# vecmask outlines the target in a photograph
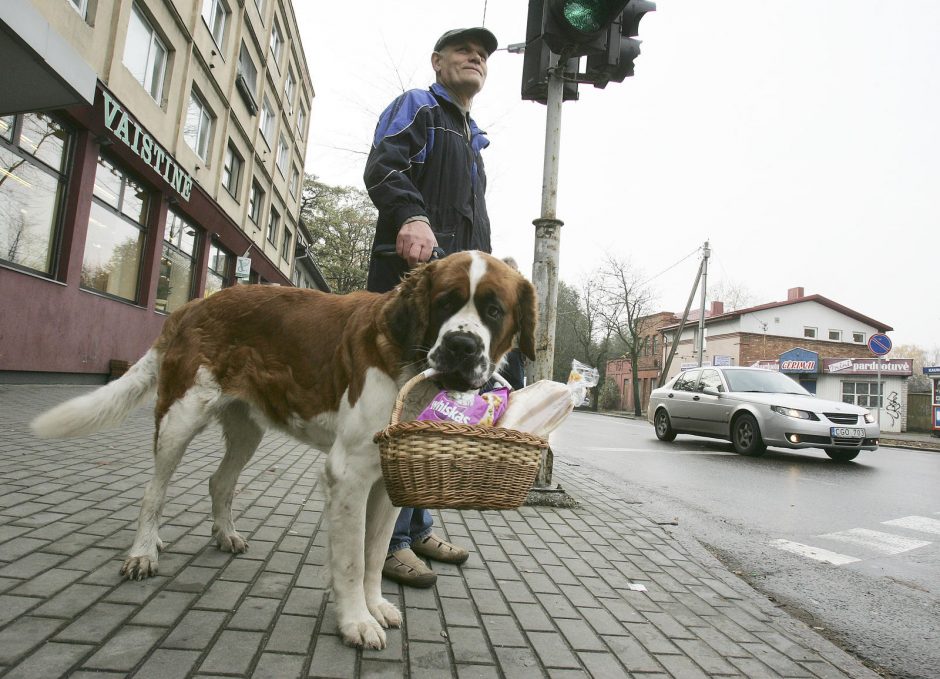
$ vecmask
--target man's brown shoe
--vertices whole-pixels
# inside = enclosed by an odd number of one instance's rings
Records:
[[[469,553],[467,550],[452,544],[444,540],[432,533],[427,537],[412,543],[412,549],[415,553],[437,561],[453,564],[462,564],[468,559]]]
[[[437,576],[411,549],[405,548],[388,555],[383,566],[383,576],[403,585],[419,588],[429,588],[435,584]]]

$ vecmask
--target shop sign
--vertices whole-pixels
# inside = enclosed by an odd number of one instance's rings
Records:
[[[818,372],[819,358],[818,353],[801,348],[795,348],[781,354],[779,358],[780,371],[786,373],[814,373]]]
[[[823,373],[876,375],[879,370],[879,360],[870,358],[860,359],[854,358],[831,358],[823,360]],[[880,370],[882,375],[909,376],[913,374],[913,359],[880,359]]]
[[[928,375],[932,375],[940,377],[940,366],[926,366],[922,368],[923,374]]]
[[[713,357],[713,365],[721,367],[728,366],[732,365],[732,356],[717,355]]]
[[[191,175],[178,165],[175,159],[160,146],[110,95],[107,91],[102,91],[104,102],[104,123],[110,131],[143,161],[151,167],[185,200],[189,201],[193,182]]]
[[[250,278],[251,261],[250,257],[237,257],[236,260],[235,275],[237,279],[246,280]]]
[[[934,386],[933,403],[938,406],[940,406],[940,380],[934,380]]]
[[[753,368],[768,369],[766,370],[780,371],[780,366],[779,361],[775,360],[758,360],[750,365],[749,367]]]

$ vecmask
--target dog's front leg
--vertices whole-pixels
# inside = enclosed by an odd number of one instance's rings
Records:
[[[340,632],[346,644],[376,649],[386,648],[386,637],[384,631],[367,606],[364,588],[366,507],[370,490],[376,481],[375,470],[377,466],[369,457],[374,451],[348,449],[338,438],[332,448],[326,465],[325,474],[328,490],[327,518],[329,522],[329,544],[331,577]]]
[[[382,570],[388,550],[396,519],[400,510],[392,504],[385,487],[384,479],[380,479],[373,484],[369,494],[366,517],[364,590],[367,604],[370,611],[382,627],[401,627],[402,618],[399,609],[383,597],[381,589]]]

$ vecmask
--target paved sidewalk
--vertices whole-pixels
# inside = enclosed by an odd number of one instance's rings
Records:
[[[0,677],[359,677],[552,678],[843,677],[874,679],[878,676],[736,579],[678,527],[658,525],[637,505],[576,468],[560,465],[555,477],[582,505],[576,509],[528,507],[506,512],[435,511],[439,531],[473,551],[463,568],[436,564],[437,588],[413,591],[386,582],[387,595],[404,609],[404,629],[390,631],[387,650],[364,652],[341,645],[326,584],[326,528],[323,521],[324,496],[319,477],[326,455],[271,432],[241,476],[235,507],[240,531],[250,539],[250,552],[234,557],[211,545],[207,481],[221,459],[219,430],[209,429],[195,440],[170,487],[161,537],[170,543],[160,559],[160,575],[144,582],[122,582],[118,573],[123,554],[132,542],[139,500],[150,473],[152,418],[149,409],[139,409],[122,429],[85,439],[49,443],[30,437],[27,420],[53,404],[88,390],[84,387],[0,386]]]

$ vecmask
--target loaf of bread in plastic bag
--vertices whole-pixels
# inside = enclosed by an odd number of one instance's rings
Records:
[[[574,407],[571,390],[565,384],[549,380],[540,380],[520,390],[510,392],[508,406],[496,425],[545,437],[560,425],[572,411]]]

